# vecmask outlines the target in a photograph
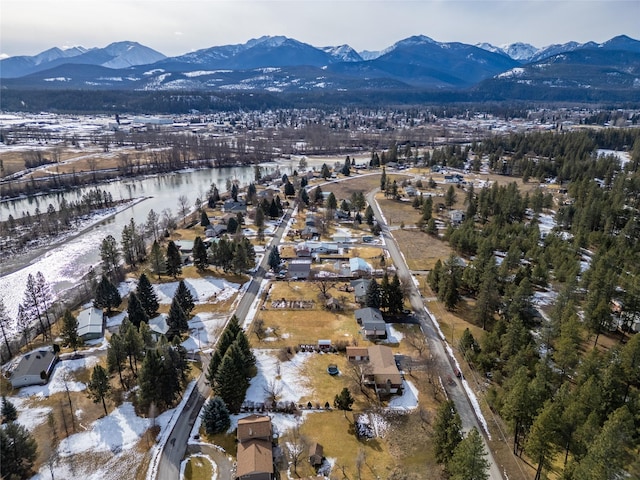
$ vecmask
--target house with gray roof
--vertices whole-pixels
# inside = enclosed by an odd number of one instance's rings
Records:
[[[366,337],[375,338],[386,338],[387,334],[386,329],[386,324],[380,310],[376,308],[366,307],[355,311],[354,313],[357,323],[362,326],[363,333]]]
[[[58,360],[58,355],[51,348],[35,350],[24,355],[20,360],[17,366],[13,371],[11,375],[11,383],[13,388],[17,388],[34,385],[43,385],[47,383],[52,372]]]
[[[358,280],[351,280],[350,284],[353,289],[354,293],[355,301],[360,304],[366,304],[366,296],[369,285],[371,281],[370,279],[356,279]]]

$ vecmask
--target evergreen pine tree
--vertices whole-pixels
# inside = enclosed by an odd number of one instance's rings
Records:
[[[208,268],[209,264],[208,257],[208,253],[203,241],[202,241],[201,237],[197,236],[194,241],[193,254],[194,264],[198,272],[202,272]]]
[[[226,432],[230,427],[231,424],[229,411],[221,397],[215,396],[205,404],[202,415],[201,416],[205,430],[208,435],[213,435]]]
[[[234,343],[238,345],[239,348],[242,353],[247,367],[247,371],[250,372],[250,369],[256,365],[256,359],[251,349],[251,346],[247,336],[243,330],[241,330],[237,333],[236,338]]]
[[[206,376],[208,381],[209,381],[210,385],[213,385],[215,381],[215,377],[217,373],[219,367],[222,362],[222,357],[218,349],[216,349],[213,354],[209,363]]]
[[[136,293],[137,292],[130,292],[129,297],[127,311],[128,318],[131,323],[138,329],[142,323],[146,323],[150,320],[144,309]]]
[[[184,333],[188,331],[188,321],[187,316],[174,295],[167,318],[168,330],[167,335],[169,339],[173,339],[175,337],[180,337]]]
[[[2,398],[2,402],[0,414],[2,415],[3,419],[3,423],[8,423],[16,421],[18,416],[17,410],[14,404],[3,395]]]
[[[335,396],[334,401],[334,407],[340,410],[344,410],[346,411],[351,410],[351,407],[354,402],[354,400],[348,388],[344,387],[340,393]]]
[[[388,301],[388,306],[390,314],[398,314],[402,312],[404,304],[404,296],[400,282],[396,272],[389,286]]]
[[[166,263],[166,273],[171,276],[175,278],[182,273],[182,259],[178,248],[174,241],[170,241],[167,246]]]
[[[156,274],[159,281],[162,274],[166,273],[166,260],[158,242],[154,241],[151,248],[150,257],[150,262],[152,271]]]
[[[485,457],[486,453],[483,441],[477,429],[473,427],[466,437],[457,445],[449,462],[448,467],[451,480],[487,480],[489,477],[488,472],[489,464]]]
[[[388,311],[389,306],[389,302],[390,284],[388,275],[385,270],[380,286],[380,308]]]
[[[230,331],[234,338],[236,338],[239,332],[242,331],[242,327],[240,325],[239,320],[236,314],[233,314],[231,318],[229,320],[225,329]]]
[[[139,404],[142,409],[147,409],[153,402],[160,407],[164,407],[161,400],[162,396],[160,390],[161,386],[158,377],[162,367],[162,361],[159,352],[155,349],[147,351],[141,366],[138,378],[138,398]]]
[[[439,406],[434,424],[433,443],[434,452],[436,460],[439,463],[447,465],[456,447],[462,440],[462,426],[460,417],[456,410],[455,405],[452,400],[448,400]]]
[[[137,297],[148,318],[150,319],[155,317],[158,313],[159,304],[157,295],[147,276],[144,273],[140,276],[136,290]]]
[[[0,430],[0,477],[4,479],[30,479],[33,473],[32,469],[37,457],[37,444],[34,438],[25,427],[16,422],[11,422]]]
[[[195,302],[193,296],[191,292],[187,287],[184,281],[185,280],[181,280],[178,285],[177,289],[174,295],[174,299],[175,298],[187,317],[191,314],[195,306]]]
[[[102,402],[103,407],[106,415],[108,415],[105,399],[111,388],[106,370],[100,365],[96,365],[93,370],[90,381],[87,385],[87,390],[91,399],[96,403]]]
[[[230,353],[225,355],[217,371],[213,387],[214,393],[222,398],[231,413],[238,413],[242,405],[248,386],[248,382],[244,372],[243,366],[236,364]]]
[[[123,390],[127,390],[127,385],[126,385],[122,374],[124,369],[124,365],[127,359],[127,353],[123,339],[119,333],[115,333],[111,336],[107,350],[107,366],[109,373],[118,373],[121,385]]]
[[[280,265],[281,260],[277,246],[273,246],[270,251],[268,259],[268,264],[273,271],[277,271]]]
[[[75,353],[77,351],[78,347],[82,345],[82,340],[78,334],[78,319],[73,315],[68,308],[64,313],[62,321],[61,336],[63,345],[72,348]]]
[[[118,307],[122,301],[120,294],[117,289],[109,280],[104,274],[97,286],[94,297],[94,306],[97,308],[107,308],[107,315],[110,315],[112,309]]]
[[[209,218],[205,211],[203,210],[201,213],[201,217],[200,224],[201,226],[206,228],[207,226],[211,225]]]
[[[371,279],[371,280],[367,288],[366,294],[365,307],[377,308],[379,309],[381,305],[381,300],[380,287],[375,279]]]

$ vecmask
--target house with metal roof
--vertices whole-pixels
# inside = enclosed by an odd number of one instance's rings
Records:
[[[104,335],[104,314],[102,310],[95,307],[91,307],[81,311],[78,315],[77,319],[78,323],[77,332],[79,337],[84,341],[92,340],[100,338]]]

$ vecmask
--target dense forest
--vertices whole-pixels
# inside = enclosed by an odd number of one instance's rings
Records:
[[[470,151],[488,160],[491,168],[507,174],[561,185],[566,193],[553,196],[542,188],[524,196],[513,181],[476,190],[465,189],[466,219],[457,226],[449,225],[444,237],[465,263],[455,255],[436,265],[429,278],[430,285],[448,309],[454,310],[463,297],[474,299],[473,321],[486,332],[477,340],[467,329],[457,346],[472,366],[493,380],[487,396],[491,408],[510,424],[514,438],[513,450],[516,455],[525,455],[537,466],[536,479],[545,477],[552,470],[562,479],[599,479],[620,478],[626,472],[636,479],[640,473],[640,335],[627,334],[640,319],[640,244],[639,240],[640,150],[640,130],[605,129],[561,133],[519,134],[489,138],[472,146]],[[533,303],[534,291],[559,292],[552,305],[543,313]],[[426,199],[413,204],[423,212],[421,225],[428,231],[433,205]],[[555,214],[556,227],[545,236],[540,233],[540,215]],[[630,151],[629,161],[622,164],[614,154],[598,155],[598,149]],[[456,157],[456,150],[440,151],[440,165]],[[604,333],[620,340],[605,348],[598,343]]]

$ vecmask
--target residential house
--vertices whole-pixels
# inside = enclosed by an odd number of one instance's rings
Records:
[[[160,337],[166,335],[169,330],[169,326],[166,321],[166,314],[161,314],[149,320],[148,323],[152,335],[155,341],[158,341]]]
[[[396,364],[394,356],[391,348],[383,345],[375,345],[369,347],[369,362],[371,365],[371,372],[366,372],[366,381],[373,384],[377,392],[384,392],[388,394],[393,394],[398,393],[402,386],[403,378]]]
[[[372,271],[372,266],[363,259],[359,257],[354,257],[349,259],[350,272],[352,276],[357,276],[370,275]]]
[[[366,302],[366,297],[369,286],[371,279],[356,279],[358,280],[353,280],[349,283],[353,289],[354,293],[355,301],[363,306]]]
[[[336,254],[340,251],[336,243],[327,242],[307,241],[298,243],[295,247],[297,257],[298,256],[310,256],[316,254]]]
[[[92,340],[100,338],[103,336],[104,326],[104,315],[102,310],[94,307],[90,307],[81,311],[78,315],[77,319],[78,323],[77,332],[79,337],[84,341]]]
[[[47,383],[52,372],[58,360],[58,355],[51,348],[32,351],[22,356],[17,366],[13,371],[11,375],[11,383],[13,388],[17,388],[34,385],[43,385]]]
[[[450,220],[452,224],[456,225],[461,223],[464,221],[465,215],[461,210],[452,210],[449,214]]]
[[[311,259],[293,259],[288,262],[288,270],[287,274],[289,278],[294,279],[305,279],[309,278],[311,271]]]
[[[247,213],[247,204],[243,201],[235,201],[232,199],[224,201],[222,211],[229,213]]]
[[[311,465],[315,468],[319,467],[322,464],[324,456],[323,450],[323,446],[316,442],[312,442],[309,448],[309,461]]]
[[[404,188],[405,194],[410,197],[413,197],[417,195],[418,193],[417,189],[415,187],[411,186],[408,186]]]
[[[444,177],[445,183],[458,184],[460,184],[464,179],[463,175],[457,174],[453,174],[451,175],[445,175]]]
[[[348,243],[352,242],[353,239],[350,234],[346,233],[337,233],[332,236],[332,238],[333,242],[340,243]]]
[[[386,324],[384,321],[381,311],[376,308],[366,307],[355,311],[354,313],[357,323],[362,326],[363,333],[366,337],[377,338],[386,338],[387,334],[386,329]]]
[[[194,241],[190,240],[178,240],[174,241],[175,245],[179,248],[181,254],[188,255],[192,253],[194,245]]]
[[[300,233],[301,238],[305,240],[310,240],[317,239],[321,238],[318,230],[315,226],[305,226]]]
[[[238,442],[237,451],[236,478],[240,480],[272,480],[274,477],[274,468],[272,442],[273,431],[270,417],[259,415],[251,415],[238,420],[237,437]]]
[[[227,225],[225,224],[214,224],[216,225],[211,225],[207,228],[205,232],[205,236],[211,238],[215,238],[219,237],[225,233],[227,232]]]
[[[350,362],[361,362],[368,363],[368,368],[364,369],[362,375],[366,384],[374,388],[379,395],[384,394],[389,395],[399,393],[401,389],[403,380],[402,375],[399,371],[391,348],[383,345],[375,345],[367,347],[347,347],[347,357]]]

